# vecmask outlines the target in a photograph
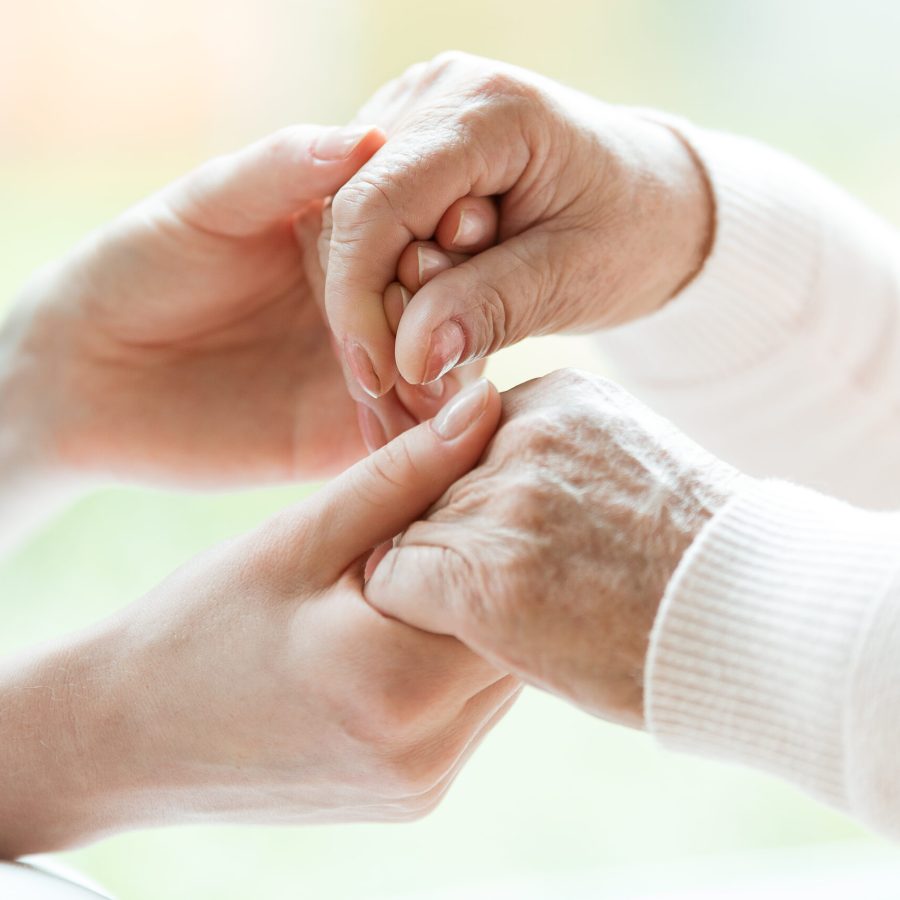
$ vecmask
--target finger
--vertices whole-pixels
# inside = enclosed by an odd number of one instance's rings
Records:
[[[394,390],[399,400],[412,417],[418,421],[423,421],[436,415],[445,404],[478,377],[481,373],[467,372],[460,370],[449,373],[443,378],[426,385],[412,385],[402,379],[398,380]]]
[[[470,701],[456,725],[456,735],[450,749],[455,751],[454,761],[450,769],[430,788],[420,795],[422,807],[426,810],[433,809],[449,790],[458,775],[487,736],[512,707],[521,694],[523,686],[513,676],[507,676],[484,690]]]
[[[412,292],[408,287],[399,282],[392,282],[385,291],[384,302],[385,314],[391,331],[395,336],[403,311],[411,300]]]
[[[365,563],[364,572],[364,581],[369,579],[377,566],[393,545],[391,541],[386,541],[377,547]]]
[[[366,398],[358,402],[357,418],[364,441],[370,454],[419,423],[421,419],[413,415],[401,401],[395,390],[378,399]]]
[[[453,130],[453,140],[445,140],[446,122],[431,134],[427,127],[414,128],[392,140],[337,193],[333,202],[334,227],[330,249],[326,304],[329,322],[340,342],[355,354],[357,375],[368,391],[381,395],[395,383],[394,340],[384,312],[383,294],[395,278],[399,255],[411,241],[431,238],[445,212],[458,200],[469,195],[485,196],[504,193],[514,186],[531,161],[531,138],[524,134],[519,118],[507,110],[508,122],[501,113],[485,133],[459,134],[478,127],[477,121]]]
[[[211,160],[169,188],[165,195],[175,212],[189,222],[215,233],[238,237],[256,233],[290,217],[309,201],[335,193],[385,141],[384,133],[370,125],[341,128],[313,125],[298,125],[281,130],[237,152]]]
[[[459,597],[453,596],[459,585],[456,567],[459,558],[442,546],[402,544],[383,554],[379,562],[371,568],[364,592],[366,601],[381,613],[416,628],[436,634],[459,637],[458,611],[461,605]]]
[[[397,271],[398,280],[413,294],[441,272],[461,263],[470,257],[464,254],[446,252],[434,241],[416,241],[410,243],[399,257]]]
[[[533,232],[525,232],[483,252],[456,266],[443,269],[413,296],[404,311],[396,336],[396,364],[403,378],[414,384],[427,383],[441,376],[457,365],[480,359],[531,334],[546,333],[552,322],[544,287],[550,279],[550,261],[546,256],[543,239]]]
[[[471,254],[480,252],[496,242],[498,232],[499,216],[495,200],[487,197],[465,197],[455,202],[444,214],[435,231],[435,240],[445,250]]]
[[[456,397],[435,419],[413,428],[353,467],[318,493],[305,509],[316,525],[312,548],[314,557],[322,559],[321,574],[328,582],[373,548],[400,532],[427,509],[455,481],[475,465],[498,424],[501,406],[499,394],[489,382],[481,380]]]

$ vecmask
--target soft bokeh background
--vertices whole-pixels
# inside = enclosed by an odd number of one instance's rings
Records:
[[[0,297],[5,304],[33,268],[133,201],[203,159],[297,120],[341,122],[382,82],[413,62],[452,47],[513,61],[615,101],[663,107],[708,125],[748,133],[787,149],[822,169],[900,222],[900,5],[891,0],[528,0],[456,0],[451,4],[379,0],[35,0],[0,0]],[[411,896],[440,887],[450,896],[475,897],[475,883],[491,883],[484,897],[627,896],[654,888],[813,875],[837,885],[836,860],[858,887],[861,870],[878,879],[900,854],[842,819],[763,776],[663,753],[646,738],[595,722],[558,702],[531,693],[499,726],[436,815],[414,826],[269,829],[183,829],[128,835],[69,855],[68,860],[123,898],[366,898]],[[281,489],[222,496],[179,496],[139,490],[104,491],[81,502],[0,567],[0,652],[79,626],[131,601],[200,548],[250,526],[304,489]],[[602,369],[588,342],[548,339],[506,352],[491,367],[502,387],[569,363]]]

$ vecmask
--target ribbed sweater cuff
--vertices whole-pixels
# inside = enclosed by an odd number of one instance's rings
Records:
[[[833,805],[846,807],[846,730],[858,653],[872,616],[896,574],[900,560],[900,530],[896,516],[866,512],[787,483],[747,480],[735,498],[710,522],[686,554],[669,585],[652,632],[646,667],[645,710],[649,730],[668,747],[740,762],[778,774]]]
[[[693,383],[751,366],[784,343],[797,328],[807,309],[818,265],[822,235],[817,203],[819,176],[789,157],[748,139],[700,129],[684,121],[653,112],[647,114],[679,133],[705,167],[715,198],[715,232],[712,250],[700,274],[660,311],[629,324],[599,334],[600,345],[615,366],[618,360],[630,379],[650,384],[661,380],[669,386],[682,382]]]

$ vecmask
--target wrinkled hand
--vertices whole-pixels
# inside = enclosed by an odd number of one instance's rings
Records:
[[[668,128],[627,110],[607,105],[523,70],[454,52],[416,66],[377,93],[356,118],[380,126],[389,141],[336,194],[326,299],[329,322],[345,352],[357,354],[356,372],[363,386],[375,395],[389,390],[399,374],[410,383],[430,382],[454,366],[470,362],[530,335],[594,329],[627,321],[657,309],[699,270],[710,240],[712,203],[702,170],[681,140]],[[499,198],[498,242],[482,240],[493,228],[488,207],[473,207],[453,248],[464,249],[466,234],[478,251],[472,258],[438,272],[409,303],[394,334],[384,308],[384,293],[399,271],[415,265],[419,240],[428,240],[443,227],[444,217],[472,198]]]
[[[210,162],[118,218],[31,281],[0,342],[4,405],[10,423],[38,420],[28,437],[31,445],[48,453],[47,468],[62,468],[77,476],[137,480],[196,486],[322,477],[340,471],[364,453],[354,405],[348,397],[321,312],[323,281],[316,246],[320,230],[322,199],[335,192],[384,141],[378,129],[299,126],[284,130],[241,151]],[[412,408],[390,405],[385,415],[400,420],[395,433],[436,412],[441,403],[424,395],[412,398]]]
[[[182,822],[287,823],[408,819],[423,815],[436,804],[479,741],[513,701],[519,685],[450,638],[427,634],[377,614],[363,599],[363,567],[372,549],[400,531],[478,460],[500,417],[500,396],[485,382],[478,382],[439,415],[353,467],[304,504],[285,511],[255,531],[200,556],[138,602],[61,647],[4,661],[0,669],[0,703],[4,711],[0,752],[0,857],[56,849],[124,829]]]
[[[601,378],[566,370],[520,386],[504,395],[504,420],[481,465],[452,486],[424,519],[412,525],[380,562],[366,588],[366,597],[378,610],[420,628],[456,637],[495,665],[606,718],[637,726],[642,724],[643,673],[648,637],[660,600],[681,557],[705,523],[729,497],[738,473],[713,457],[614,384]]]
[[[414,242],[404,252],[394,280],[385,289],[383,300],[384,315],[392,334],[396,334],[404,310],[418,291],[440,272],[469,259],[471,254],[491,245],[496,238],[497,212],[494,203],[488,198],[466,197],[454,204],[440,220],[432,240]],[[371,452],[415,424],[408,411],[425,412],[444,402],[461,387],[474,381],[483,371],[484,361],[477,361],[423,385],[412,384],[401,378],[397,379],[392,390],[385,392],[373,389],[373,373],[368,356],[355,342],[351,341],[338,349],[337,356],[342,362],[348,391],[357,402],[361,429],[367,447]],[[322,271],[327,273],[333,229],[333,218],[330,205],[325,206],[319,240],[319,255]]]

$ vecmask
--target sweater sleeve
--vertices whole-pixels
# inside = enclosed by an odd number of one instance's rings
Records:
[[[645,712],[649,730],[666,746],[740,762],[772,772],[878,829],[900,838],[900,619],[900,514],[865,511],[785,482],[746,479],[736,497],[711,520],[684,557],[668,587],[653,629],[645,674]]]
[[[793,159],[750,140],[669,122],[680,131],[707,169],[716,204],[716,231],[713,248],[702,272],[658,313],[597,336],[617,376],[633,391],[715,453],[752,475],[790,479],[871,508],[900,507],[900,238],[897,231],[825,179]]]

